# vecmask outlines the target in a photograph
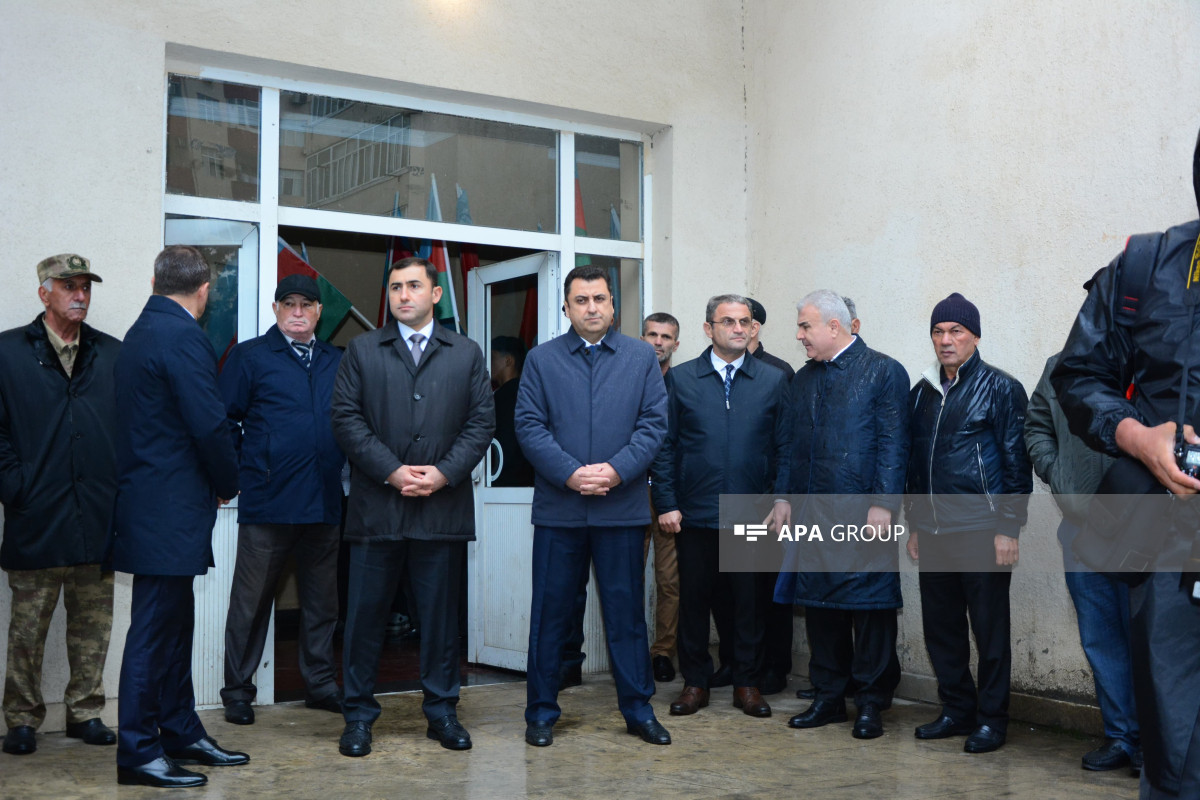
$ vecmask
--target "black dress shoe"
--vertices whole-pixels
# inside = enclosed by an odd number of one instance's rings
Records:
[[[658,745],[671,745],[671,737],[667,730],[655,719],[651,719],[641,722],[627,722],[627,729],[628,733],[639,736],[646,743]]]
[[[447,715],[428,722],[427,738],[438,740],[443,748],[453,750],[464,750],[471,749],[473,743],[468,733],[455,716]]]
[[[370,753],[372,740],[371,723],[363,721],[354,721],[346,724],[339,740],[339,751],[343,756],[354,757],[361,757]]]
[[[1131,776],[1136,777],[1140,777],[1143,766],[1143,755],[1140,749],[1135,752],[1131,758],[1130,769]]]
[[[192,744],[180,749],[167,752],[167,756],[180,764],[198,764],[217,767],[242,765],[249,762],[250,758],[246,753],[235,751],[226,750],[220,747],[212,737],[205,736]]]
[[[24,755],[31,754],[37,750],[35,730],[32,726],[17,726],[8,730],[3,742],[3,752],[15,755]]]
[[[710,689],[715,688],[719,688],[732,685],[732,667],[723,663],[713,674],[708,681],[708,686]]]
[[[653,672],[655,680],[659,682],[668,682],[673,681],[676,675],[676,671],[670,659],[666,656],[658,655],[653,658],[652,663]]]
[[[100,718],[96,717],[79,723],[69,723],[66,728],[66,737],[81,739],[85,744],[94,745],[113,745],[117,742],[115,733],[102,722]]]
[[[142,785],[161,788],[180,788],[204,786],[207,782],[207,778],[204,774],[190,771],[179,767],[169,756],[162,756],[152,761],[136,767],[118,767],[118,785]]]
[[[767,696],[777,694],[783,692],[787,687],[788,682],[786,675],[772,670],[767,670],[763,675],[758,687],[757,687],[762,695]]]
[[[799,699],[814,700],[816,696],[816,689],[812,686],[808,686],[810,687],[797,689],[794,695]]]
[[[582,674],[581,665],[577,664],[570,667],[564,668],[560,677],[559,690],[560,692],[568,688],[581,685],[582,683]]]
[[[249,725],[254,723],[255,719],[255,713],[253,707],[249,701],[243,700],[236,700],[225,705],[224,712],[224,716],[227,722],[239,725]]]
[[[944,714],[934,721],[917,727],[914,734],[917,739],[930,740],[947,738],[953,736],[966,735],[971,733],[973,728],[970,724],[960,723]]]
[[[333,713],[342,714],[342,693],[339,691],[319,699],[306,698],[305,703],[305,707],[311,709],[328,711]]]
[[[844,702],[839,702],[816,700],[807,710],[790,718],[788,722],[789,727],[802,729],[820,727],[828,724],[844,722],[848,719]]]
[[[553,724],[548,722],[537,722],[533,723],[528,723],[525,733],[525,740],[529,745],[537,747],[545,747],[553,744]]]
[[[977,728],[969,735],[964,744],[964,752],[976,754],[991,752],[1002,746],[1006,740],[1006,734],[988,725],[982,725]]]
[[[1082,760],[1082,769],[1096,771],[1108,771],[1131,765],[1132,761],[1131,756],[1120,741],[1113,739],[1108,739],[1104,745],[1083,755]]]
[[[858,713],[852,732],[853,737],[859,739],[871,739],[880,737],[883,733],[883,729],[880,706],[873,702],[867,702],[857,709]]]

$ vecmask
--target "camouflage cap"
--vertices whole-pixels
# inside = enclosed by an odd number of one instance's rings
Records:
[[[67,253],[52,256],[41,261],[37,266],[38,282],[43,283],[49,278],[62,279],[82,275],[86,275],[96,282],[102,282],[102,278],[90,271],[90,260],[76,254]]]

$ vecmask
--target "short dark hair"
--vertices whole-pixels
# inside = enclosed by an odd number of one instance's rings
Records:
[[[154,279],[153,294],[167,296],[176,295],[185,296],[195,294],[203,285],[211,281],[211,268],[200,251],[195,247],[183,245],[172,245],[163,249],[156,258],[154,264]]]
[[[497,336],[492,339],[491,348],[493,355],[498,353],[511,356],[518,371],[522,371],[527,351],[526,345],[520,338],[511,336]]]
[[[722,304],[740,304],[745,306],[752,316],[752,307],[751,302],[746,296],[730,293],[711,297],[706,306],[705,317],[705,321],[710,324],[714,322],[713,317],[718,306]]]
[[[564,281],[564,298],[569,296],[571,283],[577,279],[586,282],[598,280],[604,280],[610,296],[613,294],[609,269],[589,264],[577,266],[568,273]]]
[[[431,287],[438,286],[438,271],[435,265],[427,259],[415,256],[409,256],[393,263],[388,272],[388,281],[390,285],[391,274],[395,271],[405,269],[412,266],[420,266],[424,267],[426,275],[430,281]]]
[[[664,312],[656,312],[649,315],[643,320],[642,329],[642,336],[646,334],[647,325],[651,323],[673,325],[676,331],[676,336],[678,336],[680,325],[677,319],[671,314]]]

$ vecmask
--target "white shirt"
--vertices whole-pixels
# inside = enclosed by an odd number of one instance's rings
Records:
[[[419,344],[420,351],[423,355],[424,349],[428,346],[432,333],[435,322],[433,319],[420,330],[413,329],[401,322],[397,321],[399,331],[407,347],[411,350],[412,345],[411,338],[413,334],[419,333],[424,335],[424,339]]]
[[[852,346],[857,337],[856,333],[855,335],[852,335],[850,343],[843,348],[829,360],[833,361]]]
[[[732,375],[736,375],[736,373],[742,366],[746,357],[745,352],[741,356],[732,362],[727,362],[720,358],[713,349],[710,353],[711,362],[714,368],[721,376],[724,380],[726,366],[732,365],[734,368]]]

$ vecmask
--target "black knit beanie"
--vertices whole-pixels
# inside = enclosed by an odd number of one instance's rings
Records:
[[[940,323],[952,322],[960,324],[968,329],[976,336],[981,336],[980,316],[977,307],[959,293],[953,293],[936,305],[931,316],[930,329]]]

